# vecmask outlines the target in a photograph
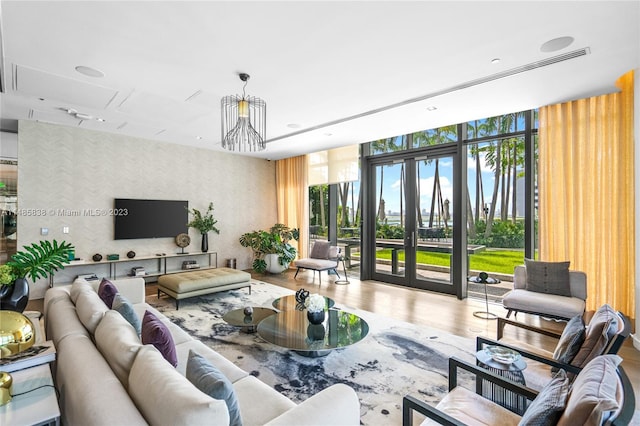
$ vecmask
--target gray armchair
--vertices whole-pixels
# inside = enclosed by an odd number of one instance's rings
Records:
[[[521,312],[539,315],[545,317],[556,319],[568,320],[577,315],[582,315],[585,311],[587,292],[587,288],[586,273],[579,271],[569,271],[569,283],[570,295],[568,296],[527,290],[527,271],[525,266],[517,266],[514,271],[513,285],[513,289],[504,296],[502,301],[504,308],[508,310],[507,315],[508,319],[512,312]]]
[[[314,270],[314,278],[315,276],[315,271],[318,271],[319,279],[319,285],[321,285],[321,271],[333,271],[339,279],[340,277],[337,270],[340,252],[340,248],[336,246],[331,246],[329,242],[320,240],[316,240],[311,250],[309,257],[294,261],[297,268],[294,278],[296,278],[300,269]]]

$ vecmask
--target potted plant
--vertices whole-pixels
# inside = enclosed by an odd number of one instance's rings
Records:
[[[59,269],[64,269],[64,264],[69,264],[69,251],[73,249],[73,245],[64,241],[59,243],[55,240],[51,242],[46,240],[34,243],[30,246],[24,246],[24,251],[19,251],[11,257],[10,261],[0,267],[0,309],[23,312],[29,299],[29,287],[27,277],[34,281],[40,278],[46,278]]]
[[[288,268],[290,263],[294,260],[297,254],[296,248],[290,244],[291,240],[298,240],[299,236],[299,230],[294,228],[290,228],[283,224],[276,224],[267,231],[262,230],[249,232],[242,235],[239,241],[242,246],[251,248],[253,252],[254,258],[252,265],[253,270],[258,273],[263,273],[266,271],[273,273],[279,273]]]
[[[195,217],[186,225],[189,227],[197,229],[201,233],[202,237],[201,249],[203,253],[208,251],[208,233],[211,232],[220,233],[219,229],[215,226],[218,221],[213,217],[212,213],[214,209],[211,201],[205,214],[202,214],[199,210],[194,208],[188,211]]]

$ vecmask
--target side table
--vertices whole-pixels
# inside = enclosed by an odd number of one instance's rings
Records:
[[[488,304],[487,285],[497,284],[501,282],[499,279],[491,277],[485,276],[481,276],[482,272],[479,276],[473,276],[468,278],[468,281],[474,283],[484,283],[485,300],[486,310],[473,312],[473,315],[479,318],[490,320],[494,320],[497,319],[497,315],[489,311]]]
[[[241,327],[241,331],[248,333],[255,333],[258,325],[261,321],[269,316],[276,314],[275,310],[269,308],[253,307],[253,311],[252,315],[244,315],[244,308],[232,310],[223,315],[223,320],[229,324],[234,326]]]
[[[11,373],[13,380],[13,390],[11,394],[15,395],[9,403],[0,407],[0,425],[24,426],[52,424],[58,426],[60,422],[60,411],[56,391],[54,387],[49,363],[17,371]]]
[[[477,393],[498,404],[520,415],[524,414],[527,407],[527,398],[522,396],[483,379],[476,379]],[[498,362],[492,359],[491,355],[484,350],[481,350],[476,353],[476,358],[479,366],[495,374],[521,384],[526,385],[524,376],[522,372],[527,366],[526,362],[521,358],[513,363],[507,364]]]
[[[338,279],[334,281],[334,284],[343,285],[349,284],[350,283],[347,276],[347,272],[345,262],[345,256],[341,255],[338,258],[338,262],[342,262],[344,275],[344,279]]]

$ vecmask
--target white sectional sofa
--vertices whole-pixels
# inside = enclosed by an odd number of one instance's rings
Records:
[[[229,423],[229,413],[223,400],[214,399],[199,390],[186,379],[185,372],[190,349],[204,357],[227,377],[233,386],[244,425],[360,425],[360,403],[354,389],[342,384],[333,385],[298,405],[255,377],[250,375],[187,333],[145,302],[145,284],[142,278],[112,280],[119,293],[133,304],[135,312],[141,320],[146,310],[152,312],[169,328],[175,344],[178,362],[175,368],[165,360],[155,346],[142,344],[131,324],[115,310],[110,310],[97,295],[98,282],[75,281],[73,285],[55,286],[45,293],[44,309],[47,338],[53,341],[57,349],[57,359],[53,366],[54,379],[59,392],[62,423],[66,425],[131,425],[145,424],[188,425],[210,424],[221,425]]]

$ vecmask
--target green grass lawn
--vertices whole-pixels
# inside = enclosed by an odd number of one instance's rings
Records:
[[[469,256],[470,262],[469,270],[485,271],[489,273],[496,273],[513,274],[515,266],[524,264],[524,251],[502,250],[488,250]],[[450,255],[446,253],[417,252],[417,263],[422,264],[441,266],[450,266]],[[377,258],[391,260],[391,249],[384,249],[376,252]],[[400,261],[404,261],[404,251],[400,251],[398,255]]]

